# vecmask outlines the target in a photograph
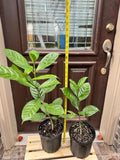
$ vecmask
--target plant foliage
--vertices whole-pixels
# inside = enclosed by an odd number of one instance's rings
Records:
[[[61,116],[64,118],[73,118],[79,116],[79,122],[80,120],[80,116],[88,117],[93,115],[99,111],[100,110],[96,107],[92,105],[89,105],[82,109],[84,110],[81,110],[80,106],[80,102],[84,100],[89,96],[91,88],[90,85],[90,83],[86,82],[87,78],[88,77],[84,77],[80,79],[76,85],[76,82],[70,79],[69,80],[70,84],[70,88],[66,87],[62,88],[61,89],[64,95],[69,99],[71,103],[77,110],[77,114],[71,111],[68,111],[68,114]]]
[[[4,49],[4,51],[7,57],[13,64],[11,67],[4,66],[0,65],[0,77],[12,80],[14,80],[21,84],[30,88],[30,92],[33,98],[34,99],[30,101],[23,107],[22,114],[22,122],[29,120],[34,121],[38,121],[44,119],[47,115],[50,119],[50,120],[52,124],[52,119],[57,119],[56,115],[57,116],[61,116],[65,113],[64,112],[62,105],[62,99],[58,98],[55,100],[50,104],[44,102],[45,94],[51,92],[60,82],[56,79],[59,78],[55,75],[49,74],[44,75],[36,76],[37,72],[49,66],[58,58],[59,54],[57,53],[50,53],[45,56],[44,57],[39,63],[36,69],[35,64],[35,62],[38,60],[39,56],[39,52],[33,50],[29,52],[29,56],[33,63],[33,65],[30,65],[26,59],[19,53],[13,50],[9,49]],[[44,80],[44,82],[42,83],[38,83],[37,79],[38,80]],[[37,112],[41,109],[42,113]],[[32,73],[32,77],[30,76],[31,74],[29,73]],[[51,115],[55,115],[56,116],[51,116]],[[53,125],[52,128],[53,130]]]

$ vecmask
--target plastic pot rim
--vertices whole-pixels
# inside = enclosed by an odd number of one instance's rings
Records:
[[[85,142],[81,143],[83,142],[79,142],[71,136],[71,129],[74,124],[79,123],[79,121],[73,123],[72,124],[69,129],[69,134],[70,138],[76,142],[77,143],[81,145],[84,145],[91,144],[94,140],[96,136],[96,135],[94,128],[88,123],[83,121],[83,123],[91,129],[93,136],[91,141]]]
[[[39,134],[41,138],[48,139],[49,140],[54,139],[58,137],[62,134],[64,128],[63,123],[60,119],[57,120],[61,123],[62,129],[62,130],[59,134],[52,137],[48,137],[44,136],[41,134],[40,134],[39,130],[40,132],[40,126],[46,122],[51,120],[50,119],[46,119],[44,120],[39,124],[38,129]]]

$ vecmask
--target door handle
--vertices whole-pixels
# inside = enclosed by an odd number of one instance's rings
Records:
[[[111,53],[110,52],[112,48],[112,45],[111,40],[107,39],[104,41],[104,42],[102,47],[105,54],[106,52],[107,56],[107,57],[105,65],[102,69],[101,67],[101,74],[104,75],[106,74],[107,70],[108,69],[106,69],[110,61],[111,57]]]

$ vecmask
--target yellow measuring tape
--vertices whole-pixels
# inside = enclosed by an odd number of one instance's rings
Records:
[[[68,68],[69,54],[69,20],[70,6],[70,0],[66,0],[66,41],[65,56],[65,87],[68,87]],[[66,128],[66,119],[64,119],[64,129],[63,142],[65,142]],[[65,110],[65,114],[67,114],[67,99],[65,96],[65,102],[64,106]]]

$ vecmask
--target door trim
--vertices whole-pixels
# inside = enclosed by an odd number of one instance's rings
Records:
[[[118,19],[117,23],[116,32],[115,40],[113,50],[113,56],[111,61],[110,70],[107,87],[105,99],[103,112],[101,122],[100,128],[100,132],[103,136],[104,140],[108,145],[112,145],[113,144],[113,140],[115,133],[118,121],[118,117],[120,116],[120,30],[119,32],[120,24],[120,8],[119,10]]]
[[[10,149],[15,143],[17,135],[17,128],[15,114],[14,110],[14,106],[13,101],[11,88],[10,81],[2,78],[0,78],[0,131],[2,136],[2,140],[4,147],[5,150]],[[7,65],[7,60],[4,53],[3,54],[4,43],[3,34],[2,30],[1,19],[0,20],[0,55],[0,64],[5,65]]]

